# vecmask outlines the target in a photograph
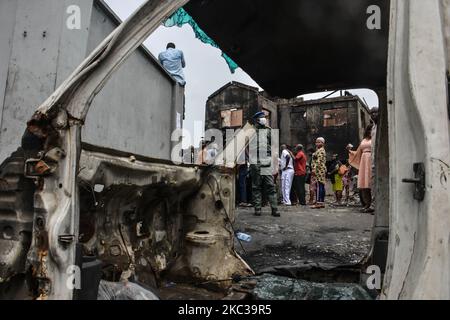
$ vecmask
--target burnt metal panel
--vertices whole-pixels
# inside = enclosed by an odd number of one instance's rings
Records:
[[[373,88],[384,87],[386,80],[390,0],[384,0],[276,0],[233,0],[217,0],[211,1],[191,0],[185,7],[202,29],[262,87],[273,96],[286,97],[294,97],[304,93],[315,92],[325,89],[338,89],[362,87]],[[369,30],[367,23],[370,16],[367,12],[370,5],[377,5],[381,10],[381,29]]]

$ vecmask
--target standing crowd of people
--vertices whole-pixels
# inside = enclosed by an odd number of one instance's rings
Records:
[[[286,206],[300,205],[304,206],[308,205],[313,209],[325,208],[326,188],[327,180],[330,180],[335,199],[334,206],[348,205],[351,198],[351,191],[358,189],[362,207],[361,211],[367,213],[374,213],[372,195],[374,172],[374,143],[379,110],[373,109],[372,113],[373,121],[365,130],[363,139],[355,151],[353,145],[349,144],[345,147],[349,157],[344,161],[339,160],[337,154],[331,155],[331,161],[327,161],[326,140],[322,137],[317,138],[315,142],[316,148],[305,153],[304,146],[299,144],[292,148],[285,144],[281,145],[277,168],[271,176],[260,174],[262,164],[250,165],[251,193],[252,204],[248,203],[248,196],[247,181],[248,177],[247,164],[240,164],[238,178],[240,206],[254,206],[256,215],[260,215],[262,204],[266,202],[270,203],[273,215],[278,217],[277,203]],[[260,112],[254,116],[256,130],[269,129],[264,113]],[[309,185],[309,198],[307,202],[306,185]],[[276,187],[279,183],[279,203]],[[263,146],[270,152],[270,145]]]
[[[305,185],[309,183],[309,205],[314,209],[325,208],[326,188],[327,178],[330,179],[335,197],[335,205],[342,205],[342,200],[345,192],[345,205],[349,202],[351,187],[356,170],[358,171],[357,180],[357,187],[363,207],[362,212],[373,213],[372,204],[373,200],[372,195],[375,161],[374,141],[376,136],[378,117],[378,108],[373,108],[371,114],[373,123],[365,129],[364,138],[355,152],[351,144],[347,145],[348,159],[344,164],[339,160],[337,154],[332,155],[332,160],[327,163],[327,154],[325,148],[326,140],[322,137],[316,138],[316,150],[310,150],[309,161],[303,145],[299,144],[292,148],[284,144],[280,148],[281,155],[275,168],[271,173],[266,172],[274,167],[273,161],[259,158],[261,150],[273,160],[271,140],[271,129],[268,125],[268,121],[264,112],[259,112],[253,116],[253,124],[257,132],[257,143],[252,145],[257,149],[251,151],[259,156],[257,162],[249,166],[244,152],[238,168],[238,182],[239,190],[238,194],[241,206],[254,206],[256,215],[261,215],[261,208],[264,202],[268,202],[272,209],[272,215],[279,218],[276,182],[280,176],[280,203],[285,206],[298,205],[307,206]],[[184,87],[186,82],[183,70],[186,66],[183,52],[175,47],[175,43],[168,43],[165,51],[160,53],[159,58],[160,63],[176,80],[180,86]],[[196,160],[197,164],[213,165],[218,153],[219,146],[213,140],[203,144]],[[249,204],[247,182],[249,176],[251,180],[251,192],[252,205]],[[259,130],[266,130],[267,134],[266,142],[259,141]]]

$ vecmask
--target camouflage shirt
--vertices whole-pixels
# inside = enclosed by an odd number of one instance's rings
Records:
[[[251,164],[257,164],[262,166],[267,167],[271,166],[272,162],[272,148],[271,143],[272,135],[271,128],[267,126],[262,126],[258,124],[254,126],[256,132],[256,136],[250,141],[249,146],[249,158]],[[263,135],[266,134],[266,137]]]

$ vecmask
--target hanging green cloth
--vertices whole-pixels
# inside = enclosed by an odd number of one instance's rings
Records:
[[[186,24],[189,24],[192,28],[195,34],[196,38],[206,44],[209,44],[214,47],[220,49],[218,45],[203,31],[189,14],[182,8],[178,9],[173,15],[164,22],[164,27],[171,27],[176,26],[181,27]],[[222,56],[227,63],[230,69],[231,73],[235,73],[235,70],[240,67],[228,56],[222,51]]]

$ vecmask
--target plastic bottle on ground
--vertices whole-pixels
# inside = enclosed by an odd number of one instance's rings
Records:
[[[241,232],[238,232],[236,235],[237,238],[242,241],[247,242],[251,242],[252,240],[252,239],[251,235],[246,234]]]

